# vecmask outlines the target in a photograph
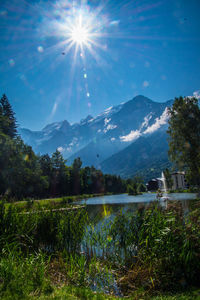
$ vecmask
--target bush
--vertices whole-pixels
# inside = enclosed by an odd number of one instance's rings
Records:
[[[127,191],[129,195],[138,195],[137,188],[137,186],[135,185],[130,185],[130,183],[127,187]]]

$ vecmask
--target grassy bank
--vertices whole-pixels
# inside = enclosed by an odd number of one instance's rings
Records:
[[[200,271],[200,200],[191,201],[190,213],[184,212],[181,203],[170,202],[167,209],[163,209],[158,202],[152,203],[146,209],[142,207],[136,212],[119,213],[114,219],[107,219],[99,225],[98,232],[89,222],[86,210],[84,209],[65,211],[60,212],[46,211],[42,213],[26,214],[19,214],[15,203],[6,209],[4,204],[0,202],[0,299],[115,299],[119,297],[123,299],[153,299],[157,300],[200,299],[200,285],[198,280]]]
[[[58,209],[67,207],[70,204],[86,199],[94,197],[100,197],[106,195],[111,195],[111,193],[105,193],[107,194],[101,193],[103,194],[88,194],[69,196],[61,197],[57,198],[41,199],[40,200],[28,199],[20,201],[9,203],[5,203],[5,207],[7,210],[11,203],[13,208],[14,207],[15,207],[19,213],[20,212],[33,210],[48,209]]]
[[[65,277],[64,274],[63,266],[62,262],[58,265],[53,274],[51,268],[52,262],[49,256],[47,259],[44,254],[40,253],[36,255],[31,255],[27,257],[23,257],[12,251],[12,255],[11,252],[0,259],[0,297],[2,300],[23,299],[73,299],[82,299],[103,300],[108,299],[112,300],[117,299],[133,299],[137,300],[141,299],[162,300],[196,300],[200,299],[200,289],[194,288],[176,292],[176,291],[167,292],[155,291],[148,291],[141,287],[132,291],[131,296],[122,297],[124,296],[117,297],[113,295],[91,290],[90,288],[80,284],[80,277],[74,284],[70,283],[70,272],[65,269]],[[77,275],[76,271],[74,275],[74,279]]]

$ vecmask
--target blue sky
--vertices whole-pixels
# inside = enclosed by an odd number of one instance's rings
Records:
[[[131,99],[138,94],[142,94],[156,101],[162,102],[181,95],[191,95],[200,88],[200,20],[199,16],[200,0],[166,0],[156,1],[146,0],[74,1],[60,0],[54,1],[8,0],[0,0],[0,94],[6,93],[14,109],[19,125],[34,130],[39,130],[49,123],[66,119],[70,122],[76,122],[90,114],[94,116],[111,106]],[[73,40],[69,50],[69,32],[75,30],[77,17],[82,15],[82,27],[86,24],[90,41],[79,43]]]

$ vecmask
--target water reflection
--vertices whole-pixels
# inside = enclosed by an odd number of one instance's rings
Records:
[[[81,203],[85,203],[89,218],[96,225],[100,220],[114,218],[112,217],[116,216],[121,210],[123,213],[127,211],[132,212],[147,206],[153,201],[156,201],[156,194],[149,193],[145,193],[142,195],[134,196],[130,196],[126,194],[115,195],[99,197],[90,198],[81,202]],[[181,201],[184,212],[188,211],[191,200],[196,199],[196,194],[190,193],[174,193],[172,194],[165,194],[163,198],[159,200],[160,206],[167,208],[170,202],[176,200]]]

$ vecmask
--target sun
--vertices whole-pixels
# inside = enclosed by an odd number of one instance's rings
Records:
[[[78,9],[73,8],[72,10],[69,10],[67,15],[64,15],[58,20],[54,23],[54,29],[56,33],[57,31],[57,36],[64,37],[63,44],[63,50],[66,55],[70,49],[75,48],[75,57],[78,50],[82,53],[87,49],[92,55],[94,52],[94,48],[99,46],[97,41],[101,36],[101,30],[102,26],[101,22],[97,17],[97,13],[91,11],[85,7],[82,7]]]
[[[89,40],[90,30],[83,25],[82,22],[82,16],[79,17],[79,22],[73,26],[71,31],[69,35],[72,42],[77,44],[81,46],[84,44],[84,45],[88,44]]]
[[[87,42],[88,40],[88,32],[85,28],[81,27],[76,27],[76,29],[75,27],[71,33],[71,38],[73,42],[79,44],[83,44]]]
[[[72,50],[73,55],[73,59],[72,64],[75,64],[80,54],[80,55],[85,65],[85,60],[89,53],[96,61],[99,60],[99,51],[104,50],[105,42],[105,36],[107,36],[106,31],[109,23],[109,19],[102,14],[103,6],[99,5],[93,9],[84,1],[86,0],[81,0],[81,5],[76,4],[75,1],[58,0],[57,4],[54,9],[56,8],[56,10],[52,12],[56,15],[51,20],[47,20],[43,29],[46,35],[53,37],[57,40],[55,46],[51,49],[60,49],[60,53],[63,54],[62,59]]]

